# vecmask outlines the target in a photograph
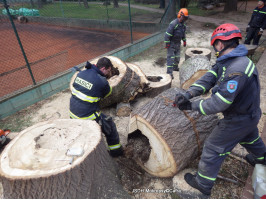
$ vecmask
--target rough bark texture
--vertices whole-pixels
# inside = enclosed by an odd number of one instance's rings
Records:
[[[204,75],[207,71],[211,69],[211,64],[207,57],[202,55],[196,55],[198,56],[194,56],[183,62],[182,66],[180,67],[179,74],[181,88],[186,89],[187,89],[197,80]]]
[[[124,190],[119,180],[115,164],[107,152],[106,146],[101,136],[100,126],[95,122],[88,120],[60,120],[40,123],[26,129],[10,142],[1,155],[0,174],[3,187],[3,198],[38,199],[65,199],[69,198],[74,199],[115,198],[131,198]],[[66,155],[67,150],[74,147],[83,148],[84,152],[81,156],[76,156],[72,164],[69,164],[70,157]]]
[[[150,174],[161,177],[170,177],[175,175],[179,171],[186,167],[190,162],[198,156],[205,140],[211,132],[218,121],[218,117],[215,115],[204,116],[194,111],[180,111],[178,108],[172,107],[172,101],[174,98],[176,93],[182,91],[182,89],[176,88],[171,88],[162,93],[146,104],[134,110],[131,114],[129,125],[129,134],[139,130],[148,138],[151,148],[151,152],[148,161],[144,163],[139,162],[140,165]]]
[[[211,51],[210,49],[202,48],[188,48],[185,53],[185,60],[189,59],[190,58],[198,55],[202,55],[207,57],[209,61],[211,58]]]

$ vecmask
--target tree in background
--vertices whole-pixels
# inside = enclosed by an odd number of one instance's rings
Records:
[[[226,3],[224,8],[224,12],[237,11],[237,6],[238,0],[226,0]]]

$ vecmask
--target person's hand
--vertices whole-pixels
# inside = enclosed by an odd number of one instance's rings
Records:
[[[167,49],[170,47],[170,43],[167,43],[165,46],[166,50]]]
[[[183,46],[186,47],[187,43],[186,45],[186,41],[183,41]]]
[[[189,99],[186,95],[181,93],[177,93],[175,98],[174,105],[175,103],[178,107],[183,104],[184,104],[189,101]]]
[[[250,26],[248,25],[246,28],[246,34],[249,30]]]
[[[179,109],[183,111],[184,110],[192,110],[192,106],[190,101],[186,101],[188,102],[182,104],[178,106]]]
[[[261,27],[260,30],[258,33],[258,35],[262,35],[263,33],[263,29]]]

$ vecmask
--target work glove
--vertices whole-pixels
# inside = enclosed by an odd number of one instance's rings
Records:
[[[170,74],[172,79],[174,79],[173,72],[173,67],[167,67],[167,74]]]
[[[186,47],[187,43],[186,45],[186,41],[183,41],[183,46]]]
[[[192,110],[192,105],[190,101],[188,101],[184,103],[179,105],[178,108],[183,111],[184,110]]]
[[[250,26],[248,25],[246,28],[246,34],[249,30]]]
[[[192,99],[192,95],[188,92],[184,93],[185,94],[181,93],[177,93],[175,99],[174,104],[176,104],[179,108],[179,106],[188,102],[191,97]]]
[[[170,46],[170,43],[166,43],[165,47],[167,50]]]
[[[262,35],[263,33],[263,29],[261,27],[260,30],[258,33],[258,35]]]

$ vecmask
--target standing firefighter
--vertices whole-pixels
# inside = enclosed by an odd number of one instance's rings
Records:
[[[180,60],[180,49],[181,39],[183,42],[183,46],[186,47],[186,33],[185,35],[186,30],[186,26],[184,23],[188,18],[188,10],[185,8],[180,9],[180,10],[177,15],[177,19],[173,20],[169,25],[165,34],[164,43],[165,41],[165,47],[167,50],[167,73],[171,75],[172,79],[174,78],[173,75],[173,71],[179,71],[178,65]]]
[[[258,45],[260,39],[262,35],[264,29],[266,29],[266,8],[265,4],[266,0],[259,0],[258,2],[258,6],[255,8],[251,17],[251,19],[246,29],[247,34],[245,40],[244,44],[250,44],[251,40],[253,40],[253,45]]]
[[[177,93],[175,101],[180,110],[192,110],[197,111],[203,115],[207,115],[222,112],[224,116],[219,122],[205,142],[197,174],[193,175],[189,173],[185,174],[185,180],[192,187],[197,189],[206,195],[210,195],[221,165],[226,156],[230,154],[232,150],[238,143],[247,149],[249,153],[246,157],[247,161],[253,166],[258,163],[266,165],[266,149],[262,140],[259,136],[257,125],[261,116],[260,101],[260,86],[258,72],[252,61],[246,56],[248,51],[244,45],[239,45],[239,41],[242,37],[239,28],[232,24],[221,24],[213,33],[211,39],[211,44],[217,53],[218,58],[215,65],[202,77],[197,81],[183,94]],[[199,100],[191,102],[188,100],[194,97],[208,92],[212,87],[212,96],[204,100]]]
[[[99,103],[100,100],[110,95],[112,91],[112,89],[105,77],[110,73],[112,65],[111,61],[108,58],[104,57],[99,59],[96,65],[92,65],[88,61],[85,67],[87,69],[79,72],[73,84],[72,95],[70,102],[70,117],[73,119],[77,119],[94,120],[101,125],[102,132],[105,134],[110,151],[110,155],[114,157],[119,156],[123,154],[123,150],[119,140],[119,136],[117,131],[116,126],[111,117],[106,116],[100,112]]]

